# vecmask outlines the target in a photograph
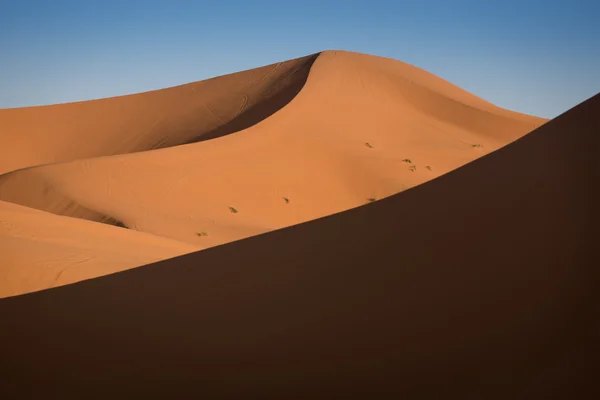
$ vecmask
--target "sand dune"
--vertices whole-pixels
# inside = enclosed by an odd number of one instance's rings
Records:
[[[25,151],[26,156],[12,159],[21,145],[12,143],[5,170],[70,158],[75,160],[23,169],[0,176],[0,200],[61,215],[126,226],[131,229],[177,240],[198,248],[206,248],[318,218],[378,200],[433,179],[501,147],[534,129],[546,120],[501,109],[429,73],[399,61],[350,52],[330,51],[314,56],[166,90],[99,101],[8,111],[0,115],[0,123],[24,134],[20,136],[36,141],[45,154]],[[260,117],[235,123],[241,93],[259,110]],[[218,109],[223,121],[206,112]],[[159,140],[164,148],[147,152]],[[163,123],[151,128],[158,117]]]
[[[17,205],[0,201],[0,252],[2,260],[0,271],[0,297],[4,297],[66,284],[97,276],[116,272],[136,266],[195,251],[197,247],[168,239],[116,227],[73,218],[62,217]]]
[[[592,150],[598,147],[597,128],[600,124],[600,94],[502,149],[410,190],[358,208],[299,225],[108,276],[35,293],[0,300],[0,343],[9,343],[0,359],[4,392],[60,397],[203,396],[214,398],[305,398],[364,397],[541,399],[597,397],[592,363],[597,357],[592,346],[599,334],[597,318],[598,286],[594,278],[599,259],[593,249],[597,197],[592,191],[598,171]]]
[[[0,160],[0,174],[26,167],[93,157],[128,153],[166,147],[218,137],[246,128],[271,115],[290,101],[303,86],[316,55],[301,58],[250,70],[166,89],[132,95],[90,101],[46,106],[11,109],[0,109],[0,141],[5,149]]]

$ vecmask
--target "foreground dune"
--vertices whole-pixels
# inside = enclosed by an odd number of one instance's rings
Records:
[[[377,397],[506,399],[591,398],[598,394],[592,370],[593,346],[600,332],[596,320],[599,288],[594,278],[599,259],[592,245],[597,199],[592,190],[599,170],[591,150],[598,147],[597,128],[600,124],[600,94],[506,147],[413,189],[361,207],[310,222],[124,272],[48,290],[0,300],[0,343],[7,344],[0,359],[2,394],[68,398],[130,398],[139,396],[233,398],[290,398]]]
[[[27,109],[6,110],[0,122],[23,134],[10,140],[31,140],[40,145],[21,158],[14,155],[24,144],[12,143],[4,169],[14,169],[36,163],[76,160],[22,169],[0,176],[0,200],[60,215],[113,224],[175,240],[200,248],[207,248],[343,211],[402,191],[453,170],[524,135],[547,120],[501,109],[427,72],[398,61],[356,53],[331,51],[313,56],[167,90],[89,102]],[[233,100],[238,95],[249,99],[247,104],[257,104],[261,117],[229,125],[244,108]],[[205,112],[218,108],[222,110],[222,122]],[[274,103],[272,92],[279,90],[281,98]],[[158,140],[163,149],[143,151],[155,147]],[[155,130],[153,121],[160,117],[161,122]]]

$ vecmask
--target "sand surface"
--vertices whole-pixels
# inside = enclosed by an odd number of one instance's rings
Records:
[[[297,224],[373,202],[421,184],[498,149],[547,122],[543,119],[501,109],[423,70],[396,60],[342,51],[328,51],[315,55],[173,88],[129,96],[53,106],[0,110],[0,139],[4,144],[0,154],[0,200],[61,216],[87,220],[96,224],[77,224],[69,218],[63,235],[97,235],[96,227],[115,241],[91,246],[75,259],[92,256],[94,260],[124,256],[115,269],[144,265],[145,249],[116,243],[129,232],[127,241],[162,240],[178,241],[182,247],[160,253],[165,259],[184,249],[204,249]],[[2,274],[8,278],[0,283],[0,296],[23,293],[105,274],[111,270],[93,262],[78,263],[77,270],[70,264],[55,263],[50,273],[42,261],[34,264],[20,246],[12,246],[14,228],[2,231],[6,254]],[[62,267],[69,267],[69,279],[52,280],[12,276],[15,271],[28,271],[27,276],[50,276]],[[56,229],[35,231],[45,249],[55,240]],[[22,221],[5,209],[3,218]],[[122,226],[108,231],[104,225]],[[38,246],[34,239],[28,246]]]
[[[123,270],[132,266],[145,264],[198,250],[198,247],[165,238],[74,218],[64,217],[10,203],[0,201],[0,244],[1,266],[0,270],[1,296],[9,296],[57,286]]]
[[[243,129],[267,117],[285,105],[301,89],[316,55],[170,88],[133,95],[81,102],[46,106],[11,109],[0,109],[0,141],[4,148],[0,162],[0,174],[27,167],[86,158],[143,151],[210,139]]]
[[[594,150],[599,146],[600,102],[599,94],[524,137],[488,155],[412,189],[366,205],[309,222],[118,273],[65,286],[0,300],[1,394],[46,398],[206,397],[213,398],[437,398],[500,399],[598,398],[596,375],[598,325],[598,254],[595,248],[598,164]],[[138,157],[168,153],[169,149]]]

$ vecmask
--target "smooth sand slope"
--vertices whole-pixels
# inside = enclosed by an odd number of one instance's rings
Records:
[[[120,271],[132,267],[195,251],[197,247],[165,238],[78,219],[59,216],[10,203],[0,201],[0,298],[75,282],[85,279]]]
[[[46,106],[11,109],[0,109],[0,142],[3,146],[0,161],[0,174],[31,166],[94,157],[128,153],[166,147],[218,137],[250,126],[272,114],[290,101],[303,86],[316,55],[297,59],[166,89],[132,95],[82,102]]]
[[[62,215],[127,226],[131,229],[174,239],[195,247],[206,248],[299,223],[366,204],[430,180],[505,145],[542,124],[545,120],[498,108],[429,73],[399,61],[350,52],[331,51],[253,71],[249,71],[166,90],[98,101],[7,111],[9,117],[0,116],[0,126],[14,126],[13,138],[27,137],[49,154],[23,151],[27,155],[13,160],[11,168],[36,163],[138,150],[134,153],[78,160],[24,169],[0,176],[0,200]],[[218,103],[229,121],[234,119],[241,107],[231,99],[239,93],[247,93],[253,104],[267,104],[278,89],[285,101],[278,101],[278,112],[260,112],[261,122],[224,127],[217,136],[207,133],[217,122],[206,110],[214,110]],[[53,117],[47,128],[18,120],[10,114],[22,115],[28,122]],[[16,143],[5,148],[10,160],[20,151]],[[158,140],[168,148],[141,152]],[[192,118],[182,110],[189,102],[191,111],[204,110]],[[172,147],[172,145],[210,137],[214,139]],[[160,129],[148,128],[162,114]],[[83,127],[94,127],[89,136]],[[249,88],[242,90],[233,83]]]
[[[596,398],[599,393],[592,374],[598,330],[597,252],[593,251],[598,199],[593,190],[599,173],[593,150],[599,147],[597,129],[600,124],[600,94],[504,148],[416,188],[346,212],[132,270],[53,289],[0,300],[0,341],[4,346],[0,360],[3,393],[48,398],[128,398],[142,396],[232,398],[316,398],[353,397],[513,399]]]

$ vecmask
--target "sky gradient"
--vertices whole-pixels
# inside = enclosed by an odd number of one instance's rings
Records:
[[[551,119],[600,91],[600,1],[513,0],[495,1],[482,0],[348,1],[276,1],[246,0],[232,1],[74,0],[66,1],[0,0],[0,108],[8,108],[78,101],[134,93],[182,84],[332,49],[350,50],[398,59],[425,69],[499,106]]]

